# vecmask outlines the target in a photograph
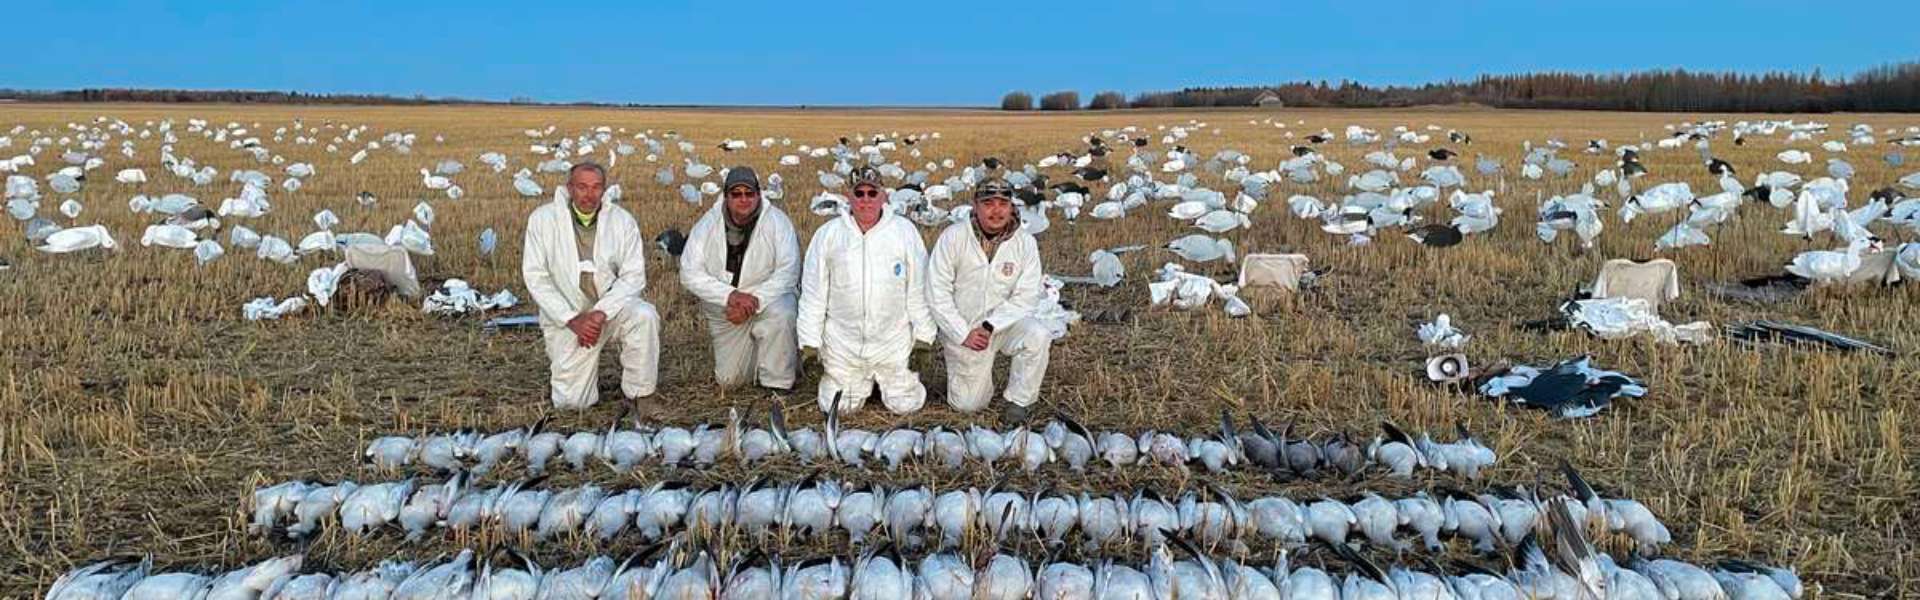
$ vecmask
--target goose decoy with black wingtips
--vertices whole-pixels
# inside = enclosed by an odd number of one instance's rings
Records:
[[[1427,153],[1433,160],[1440,161],[1447,161],[1459,154],[1451,149],[1443,148],[1436,148]]]
[[[1329,136],[1316,133],[1312,134],[1309,134],[1306,139],[1311,143],[1316,145],[1325,143],[1331,140]]]
[[[1455,225],[1434,223],[1421,226],[1410,231],[1406,234],[1408,238],[1426,246],[1440,248],[1450,247],[1459,244],[1463,238],[1462,232]]]
[[[1372,462],[1385,466],[1390,473],[1398,477],[1410,477],[1415,469],[1426,466],[1426,460],[1417,447],[1414,439],[1389,421],[1382,421],[1381,426],[1384,437],[1376,438],[1369,447],[1367,455]]]
[[[1707,169],[1710,174],[1717,176],[1732,176],[1737,175],[1736,169],[1729,163],[1717,157],[1710,157],[1706,164]]]

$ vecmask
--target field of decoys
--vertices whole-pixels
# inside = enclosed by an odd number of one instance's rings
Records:
[[[922,110],[628,110],[537,107],[315,107],[0,104],[0,166],[10,227],[0,228],[0,477],[0,596],[67,598],[1766,598],[1904,596],[1919,591],[1920,325],[1920,118],[1896,115],[1641,114],[1474,109],[1125,111],[1064,115]],[[726,168],[753,166],[804,237],[843,206],[852,167],[877,166],[891,189],[889,205],[933,235],[965,217],[969,189],[990,176],[1017,186],[1022,226],[1039,236],[1057,341],[1037,409],[1024,425],[946,409],[939,360],[920,369],[933,398],[919,414],[819,414],[810,371],[792,396],[714,386],[707,338],[667,248],[717,198]],[[518,268],[525,220],[582,160],[600,162],[649,241],[647,298],[661,311],[660,417],[642,423],[611,399],[582,412],[551,408],[539,331],[483,324],[531,311]],[[1591,288],[1609,259],[1671,259],[1678,291],[1651,302]],[[423,289],[417,297],[382,296],[341,261],[352,244],[403,250]]]

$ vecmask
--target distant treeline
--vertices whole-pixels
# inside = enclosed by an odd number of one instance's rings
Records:
[[[1777,72],[1758,74],[1690,72],[1684,70],[1654,71],[1626,74],[1583,74],[1556,72],[1514,75],[1486,75],[1469,82],[1452,81],[1414,86],[1373,87],[1354,82],[1290,82],[1272,86],[1202,87],[1134,94],[1125,104],[1132,108],[1236,107],[1266,106],[1366,108],[1456,104],[1478,104],[1503,108],[1576,109],[1638,111],[1713,112],[1920,112],[1920,62],[1876,67],[1843,80],[1823,78],[1818,72],[1807,74]],[[1110,91],[1105,103],[1089,103],[1087,109],[1114,108]],[[1031,109],[1031,103],[1003,102],[1003,109]],[[1033,97],[1025,92],[1013,92],[1010,96]]]
[[[75,90],[41,91],[0,89],[0,99],[40,102],[133,102],[156,103],[238,103],[261,104],[339,104],[412,105],[489,103],[482,101],[454,98],[431,98],[424,96],[407,97],[365,94],[316,94],[293,91],[131,89],[114,88],[89,88]]]

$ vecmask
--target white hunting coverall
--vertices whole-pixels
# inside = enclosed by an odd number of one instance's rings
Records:
[[[997,247],[989,260],[970,221],[949,226],[937,240],[928,260],[928,304],[941,335],[948,372],[948,404],[958,411],[973,412],[985,408],[993,396],[992,368],[996,353],[1012,356],[1004,399],[1023,408],[1034,404],[1047,366],[1052,338],[1050,330],[1030,316],[1044,298],[1043,271],[1035,237],[1020,229]],[[985,322],[993,327],[988,348],[978,352],[962,345],[971,331]]]
[[[801,258],[794,228],[785,213],[763,198],[741,262],[737,287],[733,273],[727,270],[728,246],[725,201],[716,203],[692,228],[679,262],[681,285],[698,299],[713,342],[716,381],[725,387],[751,382],[756,375],[759,385],[790,390],[797,376],[798,348],[795,341],[796,291],[799,279]],[[737,291],[756,297],[761,310],[744,324],[733,324],[726,319],[726,304],[730,293]]]
[[[936,333],[926,305],[924,265],[927,251],[916,227],[888,210],[868,232],[861,232],[851,213],[834,219],[816,229],[805,255],[796,335],[800,348],[818,348],[825,371],[818,386],[818,403],[827,411],[838,393],[842,397],[840,411],[851,412],[860,408],[877,383],[887,409],[900,414],[916,411],[925,403],[925,389],[916,373],[909,369],[909,359],[915,342],[931,344]]]
[[[658,377],[658,313],[641,295],[646,286],[644,240],[632,214],[611,202],[602,202],[595,224],[592,256],[582,260],[565,187],[557,188],[554,201],[535,210],[529,218],[525,236],[522,270],[527,289],[539,308],[540,322],[551,367],[552,402],[559,408],[584,408],[598,402],[597,365],[600,349],[610,340],[617,340],[621,346],[622,392],[631,399],[653,395]],[[565,325],[577,315],[597,309],[608,317],[596,345],[581,348],[574,333]],[[591,301],[581,284],[583,274],[590,274],[599,299]]]

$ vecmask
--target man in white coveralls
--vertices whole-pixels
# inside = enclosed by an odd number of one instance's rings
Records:
[[[1011,422],[1025,422],[1027,408],[1035,402],[1047,366],[1052,338],[1048,329],[1030,317],[1044,297],[1042,265],[1035,238],[1022,229],[1013,205],[1012,186],[999,179],[979,184],[974,193],[970,221],[949,226],[936,241],[928,260],[928,305],[941,336],[948,372],[948,403],[956,410],[973,413],[986,407],[993,396],[992,368],[996,354],[1011,356],[1008,381],[1004,396],[1007,402],[1004,418]]]
[[[789,218],[776,206],[762,198],[760,180],[750,167],[734,167],[726,173],[723,199],[699,219],[690,232],[680,259],[680,283],[697,298],[713,342],[716,381],[723,386],[734,386],[753,381],[764,387],[785,390],[793,388],[798,369],[798,350],[795,340],[796,290],[799,280],[801,260],[795,232]]]
[[[877,171],[868,166],[854,171],[849,212],[818,227],[806,251],[797,322],[797,341],[804,354],[817,352],[824,369],[817,391],[821,409],[831,412],[837,398],[840,412],[857,411],[877,386],[884,406],[897,414],[916,412],[925,402],[925,387],[908,365],[916,345],[930,346],[936,333],[926,305],[924,268],[927,251],[915,225],[886,209],[887,199]]]
[[[554,201],[536,209],[528,219],[522,268],[525,285],[538,306],[546,351],[551,363],[551,400],[557,408],[585,408],[598,402],[597,363],[601,347],[611,339],[621,344],[622,392],[631,400],[653,395],[658,373],[658,313],[642,296],[646,283],[643,237],[634,217],[625,209],[601,200],[606,188],[606,169],[590,161],[572,166],[566,186],[556,191]]]

